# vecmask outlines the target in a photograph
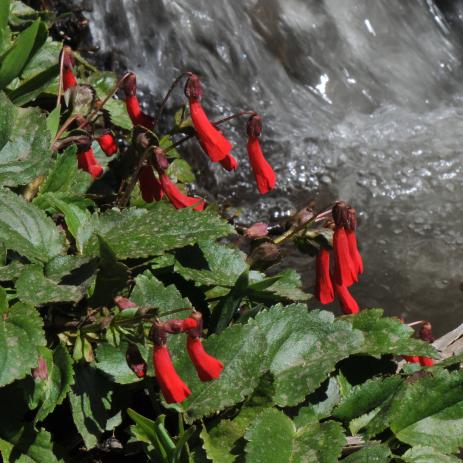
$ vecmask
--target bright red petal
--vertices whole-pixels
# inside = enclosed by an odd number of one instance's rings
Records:
[[[166,346],[155,346],[153,352],[153,361],[156,377],[163,395],[167,403],[179,403],[185,400],[191,393],[191,391],[178,375],[174,367],[168,350]]]
[[[222,362],[208,354],[204,349],[201,339],[188,336],[187,343],[187,347],[190,358],[196,369],[198,376],[201,381],[208,381],[219,378],[224,367]]]
[[[266,194],[275,187],[276,181],[276,175],[272,168],[265,158],[262,152],[259,141],[257,137],[249,137],[247,144],[247,149],[251,165],[255,178],[258,189],[261,194]]]
[[[205,201],[200,198],[196,197],[191,197],[184,195],[170,179],[165,173],[160,175],[161,186],[163,190],[169,199],[169,200],[177,209],[182,208],[195,206],[193,210],[200,211],[204,210],[206,204]]]
[[[330,270],[330,255],[328,249],[322,248],[318,254],[316,258],[316,283],[314,296],[323,304],[328,304],[334,301],[334,291],[331,279]]]
[[[345,286],[342,286],[335,284],[335,293],[339,300],[342,309],[344,314],[354,314],[359,312],[359,306],[357,302]]]
[[[219,130],[214,127],[207,117],[199,101],[192,98],[190,98],[190,113],[195,130],[202,147],[213,162],[218,162],[225,158],[230,152],[232,148],[231,144]]]
[[[354,269],[349,249],[349,245],[346,232],[344,227],[337,227],[334,232],[333,237],[334,264],[334,280],[336,284],[347,287],[351,286],[353,283],[358,281],[357,274]]]

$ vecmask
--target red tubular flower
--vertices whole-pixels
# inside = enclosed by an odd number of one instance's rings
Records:
[[[173,365],[169,351],[165,345],[155,345],[153,351],[153,361],[156,377],[164,398],[167,403],[179,403],[184,401],[191,393],[191,391],[178,375]]]
[[[272,168],[263,155],[258,137],[261,135],[262,129],[262,121],[261,117],[257,115],[252,115],[248,121],[247,126],[248,139],[247,146],[247,151],[258,189],[261,194],[266,194],[275,187],[276,181],[276,175]]]
[[[238,163],[235,157],[230,154],[227,155],[227,156],[220,161],[220,164],[228,171],[236,170],[238,167]]]
[[[407,362],[412,363],[420,363],[420,357],[416,356],[406,356],[404,355],[403,357]]]
[[[344,314],[354,314],[359,312],[359,306],[357,302],[345,286],[339,285],[335,283],[335,293],[339,300],[342,309]]]
[[[434,362],[432,358],[428,357],[419,357],[419,361],[421,365],[426,367],[433,366],[434,364]]]
[[[232,148],[231,143],[225,137],[209,120],[200,102],[202,94],[201,84],[197,75],[191,74],[189,77],[185,86],[185,94],[189,99],[190,113],[193,125],[195,129],[197,137],[202,147],[206,153],[213,162],[219,162],[228,156]]]
[[[349,251],[353,266],[355,273],[359,274],[363,273],[363,260],[358,249],[357,243],[356,234],[355,230],[347,230],[346,233],[348,243]]]
[[[99,177],[103,172],[103,167],[99,164],[94,155],[92,147],[91,147],[86,151],[82,151],[77,154],[78,162],[78,167],[87,172],[91,174],[93,178]]]
[[[346,229],[349,251],[351,258],[353,266],[354,271],[358,274],[363,273],[363,260],[358,249],[356,234],[357,222],[355,209],[349,206],[348,211],[348,226]]]
[[[347,235],[345,228],[341,226],[336,226],[333,236],[334,266],[334,280],[338,285],[348,287],[358,280],[357,275],[354,269],[350,253]]]
[[[62,74],[63,90],[65,91],[77,85],[77,80],[73,72],[73,70],[75,63],[72,51],[70,47],[66,46],[62,49],[63,59],[63,76]]]
[[[187,319],[182,320],[182,330],[184,331],[188,331],[194,329],[198,327],[198,321],[192,317],[185,318]]]
[[[97,140],[101,148],[106,155],[106,156],[110,157],[114,155],[118,150],[118,147],[115,140],[113,135],[108,132],[101,135],[97,138]]]
[[[136,375],[138,378],[142,378],[146,375],[147,367],[146,363],[142,357],[138,348],[135,344],[129,344],[126,354],[126,360],[128,365]]]
[[[204,210],[206,204],[204,200],[200,198],[196,197],[191,197],[184,195],[170,179],[165,172],[160,172],[160,180],[162,189],[167,196],[169,200],[177,209],[182,208],[195,206],[193,210],[200,211]]]
[[[208,381],[219,378],[224,366],[219,360],[208,354],[205,351],[200,338],[188,335],[187,344],[187,348],[190,358],[196,369],[198,376],[201,381]]]
[[[134,125],[139,125],[151,130],[154,128],[154,122],[153,118],[143,113],[140,104],[136,95],[136,77],[134,73],[129,73],[125,79],[122,86],[125,94],[125,100],[127,111],[131,120]]]
[[[140,170],[138,176],[141,194],[144,201],[149,203],[154,201],[158,201],[162,199],[164,193],[163,193],[161,185],[159,181],[154,174],[153,170],[151,165],[143,165]]]
[[[330,270],[330,256],[329,251],[325,248],[321,248],[321,249],[316,258],[316,283],[314,295],[322,304],[328,304],[334,301],[334,291],[331,279]]]
[[[420,339],[426,342],[433,343],[435,339],[432,333],[432,325],[427,320],[422,326],[420,330],[419,335]],[[434,362],[432,358],[428,357],[419,357],[420,364],[423,366],[433,366]]]

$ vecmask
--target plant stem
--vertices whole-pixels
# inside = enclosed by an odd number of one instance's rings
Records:
[[[215,126],[219,125],[233,119],[241,117],[247,115],[255,115],[257,114],[253,111],[244,111],[237,113],[218,120],[211,123]],[[188,135],[182,138],[165,149],[164,150],[165,154],[166,153],[178,146],[182,144],[186,141],[196,136],[196,132],[195,134]]]
[[[154,119],[153,124],[153,130],[155,130],[159,121],[161,117],[165,106],[172,92],[181,79],[187,75],[187,73],[182,73],[174,80],[170,87],[161,103],[160,107]]]

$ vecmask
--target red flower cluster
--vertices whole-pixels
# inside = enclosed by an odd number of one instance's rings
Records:
[[[432,333],[432,325],[428,321],[424,321],[422,325],[418,334],[418,337],[422,340],[431,343],[433,343],[435,339]],[[416,356],[410,356],[404,355],[403,357],[407,362],[412,363],[419,363],[423,366],[434,366],[434,361],[431,357]]]
[[[95,157],[94,152],[91,146],[91,139],[89,144],[84,147],[77,142],[78,149],[77,156],[79,168],[89,173],[95,178],[99,177],[103,172],[103,168]],[[64,91],[77,86],[78,82],[73,70],[75,63],[74,57],[70,47],[64,46],[61,52],[62,68],[62,85]],[[106,130],[96,138],[102,150],[108,157],[112,156],[119,150],[115,139],[111,132]],[[75,121],[80,122],[79,117]]]
[[[322,248],[316,258],[316,276],[315,295],[322,304],[326,304],[331,303],[336,295],[341,305],[343,312],[347,314],[359,313],[359,307],[357,302],[353,297],[348,289],[352,284],[358,281],[358,275],[363,272],[363,262],[357,246],[356,231],[357,226],[356,213],[354,209],[344,202],[337,202],[332,210],[332,214],[334,222],[333,244],[334,264],[334,271],[331,275],[330,266],[330,254],[328,249]]]
[[[67,46],[64,46],[61,52],[62,53],[61,57],[63,69],[62,76],[62,83],[64,92],[73,87],[77,86],[77,80],[73,72],[73,69],[75,65],[75,60],[71,48]]]
[[[201,381],[208,381],[219,378],[224,367],[222,362],[208,354],[204,349],[201,341],[202,325],[202,315],[198,312],[194,311],[190,317],[184,320],[171,320],[164,322],[155,322],[151,331],[150,336],[154,343],[153,357],[153,361],[156,377],[162,393],[167,403],[176,403],[184,401],[192,392],[176,372],[167,345],[167,334],[187,333],[187,351]]]
[[[239,166],[236,158],[231,154],[232,144],[208,118],[201,104],[201,99],[203,92],[199,77],[189,72],[185,87],[185,94],[188,98],[191,118],[199,144],[212,162],[218,162],[228,171],[236,170]],[[198,198],[192,198],[181,193],[164,171],[156,176],[149,164],[142,167],[138,178],[143,199],[147,202],[158,201],[165,194],[174,207],[179,208],[195,206],[194,210],[203,210],[206,203]],[[275,173],[264,157],[258,139],[262,131],[262,122],[260,116],[253,113],[248,122],[248,140],[247,149],[259,192],[263,195],[274,188],[276,180]],[[125,100],[127,111],[134,125],[138,125],[150,130],[154,130],[154,119],[143,112],[136,94],[136,77],[134,73],[128,73],[123,80],[122,88],[125,94]]]

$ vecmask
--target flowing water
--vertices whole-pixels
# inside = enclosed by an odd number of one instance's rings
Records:
[[[206,92],[203,102],[211,116],[217,118],[242,109],[254,109],[264,116],[263,148],[279,177],[276,190],[263,198],[258,195],[246,160],[244,121],[223,129],[236,144],[235,154],[242,167],[233,175],[208,164],[198,149],[190,148],[201,177],[200,183],[219,199],[241,208],[244,222],[276,219],[314,198],[319,208],[340,197],[356,207],[360,216],[359,239],[366,267],[361,283],[352,289],[363,307],[382,306],[390,314],[404,313],[408,321],[424,318],[431,320],[438,334],[463,321],[463,186],[461,150],[463,145],[463,1],[455,0],[251,0],[93,0],[90,16],[92,36],[114,69],[130,69],[136,72],[148,104],[159,100],[177,74],[188,69],[201,74]],[[302,271],[307,287],[313,275],[309,259],[291,253],[288,259]],[[182,102],[182,91],[177,90],[171,109]]]

